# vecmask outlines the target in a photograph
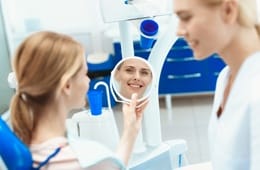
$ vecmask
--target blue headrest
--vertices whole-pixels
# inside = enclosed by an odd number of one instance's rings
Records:
[[[33,162],[31,153],[27,146],[14,134],[8,126],[5,121],[4,122],[0,116],[0,154],[6,166],[9,170],[30,170],[32,167]]]

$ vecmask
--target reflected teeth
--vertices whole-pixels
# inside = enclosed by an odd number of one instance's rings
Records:
[[[141,85],[131,84],[128,85],[135,88],[141,88]]]

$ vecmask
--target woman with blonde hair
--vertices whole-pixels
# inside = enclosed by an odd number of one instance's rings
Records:
[[[15,133],[31,150],[35,166],[43,166],[44,169],[74,169],[83,169],[80,159],[70,142],[65,136],[66,131],[65,122],[69,112],[73,109],[81,108],[85,106],[85,95],[89,87],[89,81],[85,59],[85,52],[82,45],[67,35],[45,31],[31,34],[19,47],[14,58],[13,67],[17,81],[17,91],[12,100],[11,107],[11,123]],[[115,154],[115,164],[100,160],[94,164],[96,169],[124,169],[128,162],[133,146],[141,125],[142,115],[144,107],[136,109],[136,104],[137,96],[133,95],[130,104],[123,104],[124,122],[124,127],[121,139]],[[88,148],[88,142],[81,141],[82,147],[80,152],[85,154],[82,159],[91,159],[87,161],[90,167],[90,161],[95,152],[83,148]],[[48,163],[43,163],[49,155],[52,157]]]
[[[217,81],[214,101],[212,113],[209,125],[209,138],[212,167],[216,170],[256,170],[260,169],[260,97],[259,89],[260,85],[260,30],[259,0],[173,0],[173,8],[179,19],[177,34],[185,38],[192,49],[194,53],[195,58],[199,60],[204,59],[214,53],[218,53],[227,65],[221,72]]]

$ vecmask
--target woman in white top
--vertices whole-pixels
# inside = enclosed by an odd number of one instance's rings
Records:
[[[201,60],[214,53],[218,53],[227,65],[221,72],[217,81],[213,109],[209,125],[209,138],[212,166],[214,170],[260,170],[260,73],[260,29],[259,0],[173,0],[173,8],[179,19],[177,34],[184,37],[192,49],[196,59]]]
[[[21,43],[14,57],[13,66],[17,81],[17,91],[12,100],[11,107],[11,123],[15,133],[31,150],[35,166],[43,166],[43,169],[70,170],[82,169],[83,167],[90,166],[92,162],[96,163],[93,169],[123,169],[127,164],[131,154],[135,140],[140,129],[143,111],[145,105],[137,109],[136,106],[137,95],[132,95],[131,104],[123,104],[124,125],[121,139],[114,157],[106,157],[101,151],[106,149],[100,145],[89,141],[81,142],[76,141],[73,146],[65,137],[65,122],[69,112],[73,109],[85,107],[85,96],[89,86],[89,79],[87,75],[87,70],[85,58],[85,51],[82,45],[67,35],[51,32],[43,31],[32,34]],[[48,161],[47,157],[52,159]]]

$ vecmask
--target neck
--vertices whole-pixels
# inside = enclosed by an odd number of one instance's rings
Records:
[[[39,113],[36,114],[41,115],[43,116],[40,116],[36,124],[31,143],[38,144],[36,143],[41,143],[52,138],[63,136],[65,135],[66,129],[65,121],[66,121],[68,110],[66,110],[66,107],[60,104],[54,103],[56,104],[49,105],[41,110]]]
[[[258,51],[260,51],[260,42],[259,37],[255,28],[241,28],[235,35],[234,37],[226,48],[220,52],[220,54],[226,63],[230,68],[231,72],[231,75],[235,78],[241,66],[248,57],[254,53]]]

